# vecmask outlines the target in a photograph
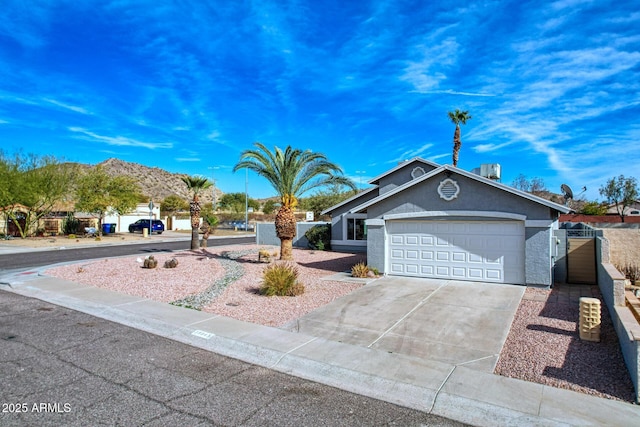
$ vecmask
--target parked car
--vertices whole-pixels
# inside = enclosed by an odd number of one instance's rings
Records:
[[[131,233],[138,232],[142,233],[144,228],[149,228],[149,219],[139,219],[134,223],[129,225],[129,232]],[[162,221],[153,219],[152,224],[153,232],[160,234],[165,231],[165,227]]]
[[[253,230],[254,228],[254,224],[250,223],[249,222],[248,226],[245,226],[245,221],[235,221],[232,223],[233,227],[237,228],[237,230]]]

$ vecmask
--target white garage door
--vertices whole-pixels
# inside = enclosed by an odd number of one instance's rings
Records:
[[[524,284],[524,257],[525,238],[523,222],[517,221],[387,221],[389,274],[397,275],[504,283]]]

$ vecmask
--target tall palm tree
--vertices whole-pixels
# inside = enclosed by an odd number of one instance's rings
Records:
[[[198,176],[194,176],[190,177],[182,177],[182,181],[186,184],[189,191],[193,193],[193,198],[190,202],[190,214],[192,231],[191,246],[191,250],[195,250],[199,248],[199,243],[198,230],[200,226],[200,214],[201,208],[199,200],[199,196],[201,192],[211,187],[213,184],[206,178]]]
[[[293,260],[292,245],[293,239],[296,235],[296,221],[294,213],[298,198],[311,189],[333,184],[344,185],[352,189],[357,189],[355,183],[343,175],[342,169],[337,165],[331,162],[322,153],[314,153],[309,150],[304,151],[288,146],[284,151],[275,146],[273,152],[260,142],[256,142],[254,150],[246,150],[241,153],[240,160],[234,167],[234,172],[246,168],[267,179],[273,187],[280,199],[281,204],[275,219],[276,236],[281,240],[280,260]]]
[[[468,111],[461,111],[457,109],[453,112],[449,111],[448,115],[451,121],[456,125],[454,134],[453,145],[453,166],[457,167],[459,152],[461,147],[460,130],[460,123],[464,124],[472,118]]]

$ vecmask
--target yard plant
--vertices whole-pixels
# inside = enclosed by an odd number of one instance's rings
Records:
[[[295,265],[287,262],[276,262],[268,266],[263,273],[263,281],[259,290],[260,294],[268,296],[296,296],[304,293],[304,285],[300,283],[298,278],[299,272]]]
[[[341,168],[327,159],[323,154],[293,148],[289,145],[284,151],[276,146],[272,152],[262,143],[256,142],[254,150],[247,150],[242,153],[239,161],[234,168],[234,172],[246,168],[267,179],[279,196],[281,205],[276,215],[275,222],[276,235],[281,240],[281,260],[293,260],[292,243],[296,233],[296,226],[295,209],[301,196],[310,190],[330,185],[343,185],[353,189],[357,188],[352,180],[344,176]]]

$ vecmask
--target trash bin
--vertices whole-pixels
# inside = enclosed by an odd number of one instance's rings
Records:
[[[116,232],[116,224],[114,223],[109,224],[110,227],[109,228],[109,233],[113,233],[112,234]]]
[[[102,223],[102,228],[103,234],[108,234],[110,229],[110,224],[105,224],[107,223],[103,224]]]

